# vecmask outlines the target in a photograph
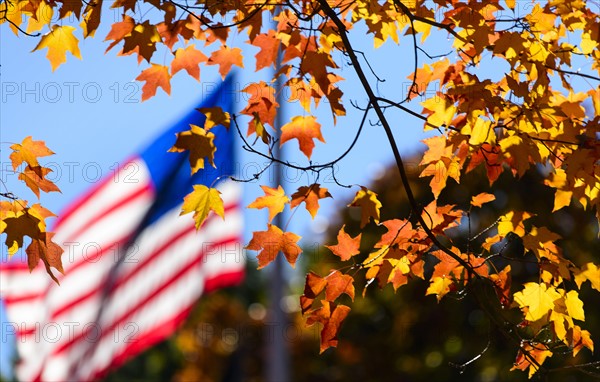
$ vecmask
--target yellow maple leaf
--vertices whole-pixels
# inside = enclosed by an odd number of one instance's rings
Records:
[[[254,208],[258,209],[267,208],[269,211],[269,222],[279,213],[283,211],[285,204],[289,203],[290,199],[285,195],[284,189],[280,186],[276,189],[264,185],[260,185],[266,195],[264,196],[258,197],[255,201],[248,205],[248,208]]]
[[[496,136],[493,130],[491,125],[491,121],[487,121],[480,118],[477,118],[474,125],[472,126],[469,140],[469,144],[473,146],[478,146],[484,143],[488,143],[493,144],[496,140]]]
[[[433,277],[430,284],[426,292],[426,295],[434,294],[439,302],[446,294],[450,292],[450,287],[454,282],[448,277],[438,277]]]
[[[370,190],[365,187],[361,186],[361,188],[356,194],[354,200],[347,206],[357,207],[361,207],[361,228],[367,224],[372,217],[375,223],[379,223],[380,215],[380,209],[382,206],[381,202],[377,198],[377,194]]]
[[[54,25],[51,31],[43,36],[33,51],[39,50],[44,48],[48,48],[47,57],[51,63],[52,71],[56,70],[62,63],[66,62],[66,52],[68,51],[77,58],[82,59],[78,45],[79,40],[73,35],[75,27],[66,25],[62,26]]]
[[[583,303],[580,298],[577,291],[571,290],[565,296],[565,303],[569,316],[577,320],[585,321],[585,316],[583,307]]]
[[[425,110],[430,112],[430,114],[426,121],[430,124],[438,127],[451,125],[451,122],[457,110],[453,103],[445,98],[440,98],[439,96],[435,96],[421,103]],[[426,126],[424,130],[429,130],[434,128],[430,126]]]
[[[582,283],[589,280],[593,289],[600,291],[600,269],[595,263],[590,262],[581,267],[580,270],[574,271],[575,280],[576,284],[581,288]]]
[[[572,191],[560,190],[556,190],[555,195],[554,206],[552,212],[556,211],[562,208],[570,205],[573,193]]]
[[[230,114],[222,110],[222,108],[217,106],[218,107],[213,107],[199,108],[198,110],[203,113],[206,117],[204,128],[206,130],[210,130],[213,126],[221,125],[229,129],[230,125]]]
[[[543,283],[540,284],[531,282],[524,284],[524,290],[514,293],[514,301],[518,303],[520,308],[524,308],[527,307],[525,317],[526,320],[533,322],[547,317],[550,312],[554,310],[554,301],[562,297],[553,286],[548,287]]]
[[[199,229],[208,216],[208,215],[211,210],[224,219],[224,210],[223,201],[218,190],[214,188],[210,188],[203,185],[194,185],[193,190],[191,193],[184,197],[184,201],[180,215],[182,215],[194,212],[193,219],[194,217],[196,229]]]

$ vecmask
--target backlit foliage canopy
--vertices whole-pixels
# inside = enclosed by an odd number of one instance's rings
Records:
[[[259,268],[265,267],[281,253],[293,265],[301,254],[301,237],[271,222],[285,208],[305,207],[313,217],[318,213],[319,201],[336,194],[317,183],[320,173],[332,171],[348,152],[321,166],[310,162],[316,141],[325,142],[322,132],[342,120],[350,104],[339,89],[341,60],[348,61],[368,101],[351,105],[364,111],[363,121],[352,121],[357,141],[368,118],[384,130],[400,176],[412,211],[402,219],[381,220],[382,204],[374,192],[360,185],[348,208],[361,210],[361,227],[378,224],[386,230],[365,258],[357,256],[362,236],[350,236],[341,226],[337,241],[328,247],[340,260],[339,268],[323,275],[309,272],[300,304],[309,324],[321,323],[321,352],[337,344],[341,324],[348,315],[356,293],[376,281],[381,286],[391,284],[395,290],[417,278],[428,280],[427,294],[440,300],[449,296],[473,295],[492,322],[516,348],[515,368],[532,374],[550,371],[543,363],[557,352],[576,353],[595,349],[592,334],[585,330],[585,306],[592,302],[580,300],[580,288],[600,289],[600,259],[589,253],[589,262],[573,263],[573,254],[564,252],[560,236],[545,226],[529,222],[533,215],[525,208],[511,208],[490,226],[470,233],[466,245],[453,242],[451,231],[457,227],[470,227],[470,212],[494,200],[494,183],[504,171],[520,178],[532,167],[543,168],[543,183],[555,193],[551,213],[572,204],[595,212],[600,220],[600,77],[600,24],[597,3],[580,0],[517,1],[437,0],[308,0],[244,1],[115,0],[110,6],[123,12],[105,37],[108,51],[135,56],[143,69],[136,79],[144,83],[142,100],[150,99],[159,89],[171,93],[170,79],[179,73],[200,80],[200,67],[215,64],[223,78],[235,67],[256,71],[280,67],[270,82],[256,82],[242,90],[251,96],[235,116],[214,108],[202,110],[208,122],[180,134],[172,151],[189,150],[192,173],[212,163],[215,148],[212,127],[221,124],[238,131],[246,149],[255,154],[314,175],[315,183],[303,185],[288,195],[283,188],[263,186],[265,194],[247,207],[269,209],[269,220],[254,235],[247,248],[258,251]],[[34,50],[45,50],[53,71],[67,61],[67,53],[80,59],[79,40],[93,37],[102,21],[103,0],[1,0],[0,21],[17,34],[29,35],[40,40]],[[38,204],[29,205],[9,192],[3,194],[1,226],[10,254],[22,246],[24,235],[34,239],[27,250],[32,268],[41,258],[49,272],[51,266],[61,271],[60,251],[45,228],[44,219],[52,214]],[[436,132],[424,142],[428,148],[421,159],[421,177],[429,178],[433,199],[426,205],[417,204],[408,181],[405,166],[393,134],[406,126],[385,116],[390,108],[422,120],[424,129]],[[364,38],[365,28],[375,48],[384,49],[394,58],[396,44],[411,44],[414,54],[397,73],[408,77],[409,91],[382,95],[374,89],[382,78],[373,70],[368,57],[353,48],[357,38]],[[35,193],[59,190],[45,178],[48,171],[37,160],[52,153],[43,143],[27,138],[11,147],[14,167],[27,164],[19,176]],[[459,182],[465,174],[480,169],[489,182],[490,192],[472,195],[470,206],[440,203],[447,182]],[[185,200],[184,213],[192,212],[198,228],[209,213],[224,214],[219,192],[211,188],[197,187]],[[281,106],[274,95],[282,90],[303,108],[283,126],[276,126],[275,118]],[[519,261],[527,255],[538,270],[536,277],[524,283],[511,283],[511,261]],[[283,161],[273,155],[276,144],[296,148],[308,159],[305,167]],[[242,48],[228,44],[232,33],[246,34],[256,54],[250,65]],[[449,54],[435,57],[422,47],[430,40],[439,40]],[[329,109],[333,122],[318,121],[314,113],[317,108]],[[522,311],[521,322],[511,322],[504,313],[508,308]],[[432,270],[424,267],[425,255],[439,259]],[[521,251],[507,253],[507,242],[521,242]],[[367,285],[354,285],[358,272],[368,280]],[[481,75],[485,66],[494,65],[494,76]],[[596,364],[572,367],[589,374]],[[499,258],[510,261],[504,268],[497,267]],[[425,91],[437,87],[435,94]]]

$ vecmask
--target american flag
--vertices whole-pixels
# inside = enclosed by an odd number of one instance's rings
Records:
[[[0,296],[5,302],[11,330],[16,333],[19,360],[16,367],[16,376],[23,381],[83,381],[97,379],[147,348],[171,335],[184,320],[199,297],[214,289],[239,283],[243,277],[241,193],[241,186],[225,178],[234,171],[233,148],[233,133],[220,126],[213,128],[217,150],[214,161],[217,169],[204,169],[192,176],[186,153],[167,153],[176,140],[176,133],[189,129],[189,124],[204,125],[204,114],[194,110],[135,156],[124,163],[119,170],[104,179],[62,212],[53,229],[56,233],[54,241],[62,245],[65,251],[62,257],[65,273],[59,277],[60,286],[56,285],[39,265],[30,275],[26,262],[13,261],[0,264]],[[196,231],[191,215],[179,216],[182,200],[195,183],[210,186],[214,182],[221,191],[226,213],[224,222],[219,216],[210,216],[200,230]],[[229,77],[199,107],[221,106],[225,111],[232,108],[232,81]]]

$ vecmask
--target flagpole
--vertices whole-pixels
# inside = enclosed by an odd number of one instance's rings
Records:
[[[269,280],[269,317],[264,334],[267,348],[266,371],[266,382],[289,382],[289,353],[285,338],[288,322],[288,318],[282,307],[283,296],[288,287],[284,275],[284,266],[283,257],[281,252],[274,261]],[[274,120],[275,140],[272,150],[274,157],[283,159],[279,143],[280,130],[283,118],[283,105],[285,101],[282,96],[283,79],[281,75],[277,75],[275,82],[275,93],[276,101],[279,107]],[[275,162],[272,167],[274,171],[273,181],[276,187],[282,184],[284,166]],[[280,71],[282,57],[282,50],[280,45],[275,65],[274,75]],[[274,224],[279,227],[283,227],[284,221],[283,212],[274,217]],[[274,16],[279,15],[281,9],[277,6]],[[277,21],[274,21],[274,27],[277,28]]]

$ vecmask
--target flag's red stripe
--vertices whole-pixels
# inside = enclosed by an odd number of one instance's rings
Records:
[[[22,261],[17,262],[9,260],[5,262],[0,262],[0,271],[16,271],[29,270],[27,263]]]
[[[113,180],[113,176],[108,176],[101,180],[99,184],[89,192],[83,195],[77,199],[62,211],[56,222],[54,226],[54,231],[65,221],[77,210],[81,208],[91,199],[97,194],[108,184]],[[130,159],[125,161],[115,172],[120,172],[124,167],[126,165],[132,162],[139,162],[135,156]]]
[[[134,306],[125,312],[118,318],[111,323],[106,329],[103,329],[101,334],[98,339],[99,342],[106,334],[122,323],[154,298],[188,272],[194,269],[193,267],[199,263],[204,256],[205,252],[203,251],[195,257],[181,268],[176,273],[166,280],[163,284],[156,288],[148,295]],[[83,332],[78,335],[54,350],[53,355],[59,354],[67,350],[89,333]]]
[[[17,335],[18,338],[21,338],[22,336],[34,334],[36,332],[36,328],[34,327],[35,328],[30,328],[22,330],[17,331],[16,335]]]
[[[229,286],[239,285],[243,281],[245,272],[242,270],[232,272],[220,274],[216,276],[206,280],[205,284],[204,293],[208,293],[213,291],[224,287]]]
[[[42,294],[43,293],[36,293],[32,294],[27,294],[15,296],[8,295],[2,298],[5,302],[7,305],[20,303],[29,301],[41,298]]]

